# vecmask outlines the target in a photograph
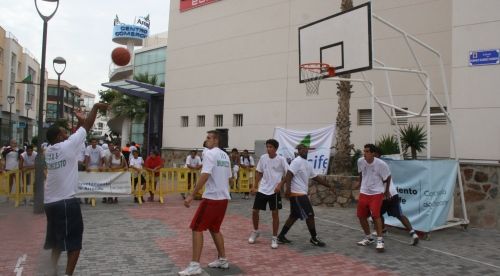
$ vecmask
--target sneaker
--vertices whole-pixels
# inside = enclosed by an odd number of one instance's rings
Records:
[[[361,246],[366,246],[371,244],[375,242],[376,241],[372,238],[365,237],[364,239],[356,243]]]
[[[382,236],[387,236],[388,234],[388,233],[387,229],[383,229],[382,232]],[[373,231],[372,233],[373,234],[371,235],[376,237],[377,236],[377,232],[375,231]]]
[[[227,259],[228,258],[219,258],[214,261],[208,264],[208,267],[212,268],[216,268],[227,269],[229,268],[229,263]]]
[[[384,241],[381,239],[379,239],[378,241],[377,239],[376,250],[381,253],[382,252],[384,252]]]
[[[292,242],[285,237],[283,236],[278,236],[277,239],[278,243],[285,244],[290,243]]]
[[[326,245],[325,243],[318,238],[317,237],[313,237],[310,239],[310,243],[316,246],[323,247]]]
[[[182,271],[178,272],[178,274],[182,276],[199,275],[202,273],[202,270],[199,263],[197,262],[190,262],[190,264]]]
[[[277,249],[278,247],[278,241],[277,237],[272,237],[271,246],[272,249]]]
[[[411,236],[411,245],[416,246],[418,244],[419,240],[419,239],[418,235],[414,232],[413,233]]]
[[[253,230],[255,231],[252,231],[250,236],[248,240],[249,243],[251,244],[255,243],[255,242],[258,236],[259,238],[260,234],[258,230]]]

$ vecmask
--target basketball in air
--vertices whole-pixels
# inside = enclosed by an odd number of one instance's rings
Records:
[[[126,48],[120,47],[118,47],[113,50],[111,55],[113,63],[114,63],[119,66],[123,66],[127,65],[130,61],[131,56],[129,52]]]

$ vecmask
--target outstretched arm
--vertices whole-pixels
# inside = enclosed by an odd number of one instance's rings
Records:
[[[76,111],[75,113],[75,117],[76,115],[78,121],[78,125],[80,125],[85,128],[87,132],[91,129],[95,121],[97,114],[98,111],[100,110],[104,111],[108,109],[109,105],[105,103],[96,103],[92,108],[87,117],[85,119],[85,114],[81,111]]]

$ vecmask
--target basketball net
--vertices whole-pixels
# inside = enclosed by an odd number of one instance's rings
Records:
[[[305,80],[306,90],[306,95],[308,96],[315,95],[319,95],[319,85],[321,81],[324,77],[331,77],[335,76],[335,72],[334,68],[327,64],[323,63],[309,63],[300,65],[301,73],[301,79]]]

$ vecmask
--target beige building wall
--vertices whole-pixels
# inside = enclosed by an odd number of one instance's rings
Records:
[[[337,109],[336,82],[326,81],[321,83],[319,96],[306,96],[304,84],[298,84],[298,27],[339,12],[340,1],[267,0],[224,0],[181,13],[178,1],[171,1],[167,60],[163,144],[167,148],[199,148],[207,130],[215,128],[229,128],[229,147],[253,149],[255,140],[264,140],[272,137],[275,126],[304,130],[335,124]],[[387,66],[414,69],[420,65],[430,76],[431,88],[440,102],[452,112],[458,139],[459,158],[500,159],[499,147],[495,142],[500,135],[498,126],[488,131],[488,140],[493,144],[488,150],[482,145],[471,146],[473,137],[470,127],[481,128],[477,118],[485,120],[496,112],[491,106],[499,102],[492,90],[496,82],[474,81],[463,84],[468,78],[454,76],[468,69],[485,79],[495,74],[489,68],[467,68],[468,50],[479,48],[495,48],[494,41],[475,39],[477,46],[466,46],[459,38],[472,30],[477,37],[488,34],[496,25],[490,22],[499,19],[495,13],[483,16],[485,12],[467,1],[438,0],[434,1],[412,0],[372,1],[372,12],[409,33],[441,54],[445,75],[443,79],[439,57],[415,43],[410,43],[419,62],[415,61],[401,34],[373,19],[373,56]],[[414,74],[389,73],[395,105],[419,112],[425,107],[425,87]],[[362,85],[354,84],[351,105],[352,142],[357,149],[371,140],[372,127],[358,125],[358,109],[371,109],[370,96]],[[449,156],[451,149],[449,125],[432,125],[430,131],[432,157]],[[375,93],[382,100],[390,102],[385,76],[382,72],[373,70],[364,75],[375,83]],[[377,106],[373,111],[375,123],[375,139],[393,131],[389,119]],[[243,114],[243,127],[233,127],[233,114]],[[464,92],[473,86],[482,95],[471,100]],[[214,115],[223,115],[224,122],[221,127],[215,127]],[[200,114],[205,116],[205,127],[197,127],[197,118]],[[415,118],[407,122],[425,124],[425,118]],[[451,104],[446,100],[444,83],[451,94]],[[181,127],[182,116],[188,116],[188,127]],[[491,6],[498,7],[500,3],[491,0]],[[352,78],[362,78],[363,74],[355,73]],[[496,40],[498,36],[489,35],[489,40]],[[438,107],[433,100],[430,107]],[[356,5],[366,1],[354,1]]]

